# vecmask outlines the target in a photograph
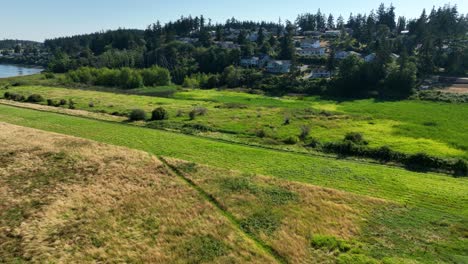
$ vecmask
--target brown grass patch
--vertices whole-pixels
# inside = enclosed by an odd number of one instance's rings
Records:
[[[66,263],[110,262],[183,263],[273,263],[272,259],[260,251],[256,245],[240,232],[208,202],[178,177],[170,173],[160,161],[146,153],[107,145],[67,136],[0,123],[0,262],[20,261]],[[196,247],[199,241],[204,242],[204,246]]]
[[[330,189],[264,176],[247,175],[234,171],[198,165],[174,159],[167,159],[171,165],[176,167],[188,178],[211,195],[239,221],[246,232],[249,232],[260,238],[292,263],[334,263],[337,255],[320,250],[316,250],[311,247],[311,236],[318,234],[326,235],[349,241],[359,238],[360,228],[367,219],[372,217],[371,213],[376,209],[385,207],[388,203],[382,200]]]

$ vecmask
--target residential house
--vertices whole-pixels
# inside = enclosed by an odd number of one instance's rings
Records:
[[[280,74],[285,73],[289,73],[291,69],[292,64],[291,61],[287,60],[273,60],[268,62],[266,67],[266,71],[270,73],[276,73]]]
[[[327,30],[324,35],[326,36],[337,37],[341,36],[341,31],[339,30]]]
[[[313,69],[308,77],[308,78],[312,79],[323,78],[330,78],[331,76],[331,72],[326,69],[327,68],[321,67],[319,68],[317,68]]]
[[[240,47],[240,45],[236,44],[232,41],[219,41],[215,42],[215,44],[222,48],[229,49],[239,49]]]
[[[352,55],[354,55],[360,57],[361,57],[361,54],[353,51],[340,51],[335,54],[335,59],[341,60],[346,58]]]
[[[364,60],[367,62],[371,62],[375,60],[376,56],[376,54],[374,53],[372,53],[364,57]]]
[[[376,54],[374,53],[372,53],[364,57],[364,60],[367,62],[373,62],[376,58]],[[394,53],[392,53],[391,55],[390,53],[390,58],[393,60],[397,60],[400,56]]]
[[[301,40],[300,41],[300,46],[302,49],[315,48],[319,48],[321,47],[320,40],[314,39],[303,39]]]
[[[248,40],[252,42],[256,42],[258,39],[258,33],[256,32],[251,32],[253,33],[249,33],[249,35],[247,37]]]
[[[264,54],[259,56],[259,67],[262,68],[266,67],[266,65],[273,59],[268,55]]]
[[[193,44],[197,42],[198,42],[198,38],[180,37],[182,38],[178,38],[178,41],[188,44]]]
[[[243,67],[259,67],[260,65],[260,58],[258,57],[252,57],[250,58],[242,58],[240,61],[240,65]]]
[[[300,56],[306,57],[309,56],[324,56],[326,53],[326,49],[323,47],[320,47],[316,48],[296,48],[296,53]]]
[[[304,31],[303,34],[305,36],[317,36],[315,37],[321,36],[322,33],[319,31]]]

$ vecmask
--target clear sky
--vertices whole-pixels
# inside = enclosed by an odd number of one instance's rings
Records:
[[[283,21],[287,19],[294,20],[298,13],[315,12],[320,8],[323,13],[331,13],[337,17],[341,13],[346,20],[350,13],[367,13],[372,9],[376,9],[382,1],[388,6],[391,2],[396,8],[397,16],[415,17],[419,16],[423,8],[429,9],[447,4],[457,5],[460,13],[468,14],[468,0],[395,0],[391,1],[383,0],[325,0],[321,1],[289,0],[234,0],[228,1],[210,0],[71,0],[0,0],[0,39],[10,38],[42,41],[47,38],[94,32],[102,30],[121,28],[135,28],[144,29],[148,25],[158,20],[164,22],[177,19],[182,15],[186,16],[203,14],[207,18],[212,18],[214,22],[223,22],[228,18],[235,17],[242,20],[269,21],[277,21],[280,16]]]

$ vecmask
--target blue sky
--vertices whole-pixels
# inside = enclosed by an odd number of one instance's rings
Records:
[[[202,15],[215,21],[223,21],[233,16],[239,19],[277,21],[280,16],[283,21],[287,19],[294,20],[298,13],[316,12],[319,7],[323,13],[331,13],[337,16],[341,13],[346,20],[350,13],[364,13],[377,8],[382,1],[388,5],[392,2],[396,8],[397,15],[403,15],[409,17],[418,17],[423,8],[430,9],[434,6],[438,7],[448,3],[458,6],[459,12],[468,14],[468,0],[448,0],[444,1],[430,0],[406,0],[380,1],[362,0],[358,1],[342,0],[309,1],[301,0],[234,0],[230,1],[208,0],[191,1],[187,0],[40,0],[10,0],[1,2],[0,17],[0,39],[10,38],[19,39],[26,39],[42,41],[47,38],[94,32],[101,30],[121,28],[137,28],[144,29],[147,25],[159,20],[163,22],[176,19],[182,15]]]

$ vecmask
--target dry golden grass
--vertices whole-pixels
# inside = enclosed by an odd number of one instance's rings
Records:
[[[270,177],[247,175],[234,171],[198,165],[174,159],[165,158],[171,165],[179,170],[186,177],[211,195],[238,220],[247,232],[251,232],[265,242],[291,263],[335,263],[338,252],[329,252],[311,247],[311,238],[315,235],[324,235],[351,242],[359,237],[361,227],[366,220],[371,218],[373,210],[385,207],[390,204],[383,200],[305,184]],[[267,212],[259,214],[255,212]],[[278,222],[275,228],[275,221]]]
[[[200,195],[180,178],[173,174],[157,159],[146,153],[107,145],[62,135],[0,123],[0,262],[28,261],[38,263],[87,263],[91,262],[114,263],[120,262],[133,263],[271,263],[275,261],[241,232]]]

